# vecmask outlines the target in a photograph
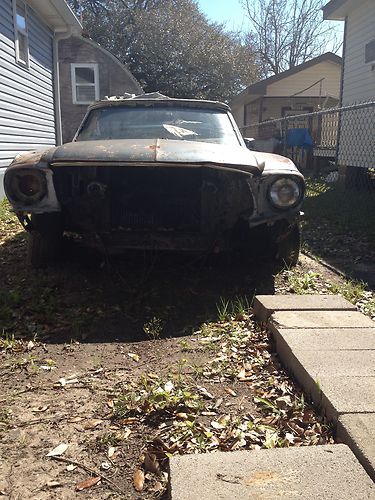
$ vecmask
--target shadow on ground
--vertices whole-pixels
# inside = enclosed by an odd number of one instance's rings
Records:
[[[0,271],[3,282],[0,293],[0,328],[6,333],[28,338],[35,338],[50,343],[63,343],[76,340],[82,342],[138,341],[150,338],[189,335],[204,322],[217,318],[217,305],[223,299],[232,301],[238,299],[243,303],[250,303],[254,293],[274,293],[273,270],[268,263],[258,260],[251,263],[231,257],[206,259],[174,254],[136,253],[127,253],[119,257],[106,259],[86,248],[82,248],[71,242],[65,247],[62,259],[53,267],[38,271],[30,269],[26,263],[26,235],[22,233],[6,241],[0,248]]]

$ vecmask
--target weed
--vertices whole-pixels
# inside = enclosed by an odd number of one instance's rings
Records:
[[[12,412],[10,409],[6,408],[0,408],[0,424],[4,424],[2,425],[5,426],[9,425],[10,421],[12,417]]]
[[[38,367],[37,366],[36,362],[38,361],[37,357],[32,355],[30,355],[26,357],[15,358],[10,361],[12,370],[13,369],[20,369],[24,368],[26,369],[31,368],[31,369],[36,371]]]
[[[120,431],[116,432],[111,432],[104,434],[104,435],[97,438],[100,448],[105,448],[109,446],[118,446],[124,439],[124,433]]]
[[[229,320],[230,318],[230,301],[221,297],[220,298],[219,303],[215,305],[217,310],[218,320],[220,322],[224,322]]]
[[[297,294],[305,294],[314,292],[316,290],[318,282],[319,274],[311,271],[306,272],[301,276],[294,272],[289,270],[287,271],[288,281],[292,291]]]
[[[242,320],[249,312],[250,308],[250,304],[248,299],[245,295],[245,297],[236,297],[233,304],[233,315],[236,320]]]
[[[363,281],[359,281],[345,280],[344,282],[330,283],[329,287],[329,291],[332,293],[342,295],[346,299],[351,302],[355,304],[362,299],[366,290],[366,285]]]
[[[147,322],[143,325],[143,330],[146,334],[151,340],[159,340],[164,327],[164,323],[161,319],[154,316]]]
[[[16,351],[21,351],[23,347],[22,341],[18,340],[16,340],[14,334],[9,334],[8,332],[4,331],[0,337],[0,349],[13,352]]]
[[[228,321],[232,319],[237,320],[243,320],[248,313],[250,308],[250,304],[248,299],[245,295],[244,297],[239,296],[234,298],[234,300],[230,300],[220,297],[219,303],[216,305],[218,320],[220,323]]]
[[[139,414],[147,414],[150,418],[163,415],[169,415],[180,412],[191,411],[195,413],[204,407],[204,402],[201,396],[196,392],[195,388],[188,386],[182,379],[177,381],[175,385],[171,379],[164,383],[159,379],[150,381],[145,377],[141,377],[136,387],[131,387],[118,397],[114,404],[113,415],[113,419],[121,419]]]

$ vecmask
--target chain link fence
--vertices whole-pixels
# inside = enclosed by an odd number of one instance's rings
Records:
[[[308,113],[303,112],[273,120],[254,124],[242,128],[243,137],[253,139],[250,147],[260,151],[274,152],[291,158],[305,177],[307,182],[307,193],[305,207],[307,220],[318,225],[323,221],[328,221],[333,231],[337,230],[358,233],[369,239],[375,244],[375,101]]]

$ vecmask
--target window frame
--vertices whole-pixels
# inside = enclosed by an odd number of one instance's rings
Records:
[[[27,68],[30,68],[29,40],[28,31],[28,3],[24,0],[12,0],[13,11],[13,15],[15,51],[15,58],[17,63]],[[25,18],[25,29],[19,27],[17,23],[17,4],[21,4],[24,6]],[[20,56],[19,43],[19,34],[25,37],[27,50],[26,59],[27,60],[23,60]]]
[[[99,72],[98,63],[71,63],[71,74],[72,96],[73,104],[80,105],[88,105],[95,101],[99,100],[100,96],[99,77]],[[94,84],[83,84],[77,83],[76,78],[76,68],[88,68],[94,70]],[[77,99],[77,85],[80,86],[94,87],[95,92],[95,96],[94,101],[83,101]]]

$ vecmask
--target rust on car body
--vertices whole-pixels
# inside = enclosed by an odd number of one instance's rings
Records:
[[[6,194],[24,226],[34,235],[39,234],[46,238],[66,231],[95,236],[91,239],[100,243],[101,248],[177,250],[207,252],[252,247],[259,238],[250,232],[259,227],[269,239],[277,243],[287,238],[295,230],[304,193],[304,179],[291,160],[273,154],[261,153],[247,149],[227,105],[210,101],[173,99],[157,94],[100,101],[91,105],[72,143],[42,151],[36,151],[17,156],[6,172],[4,181]],[[31,221],[24,215],[31,214]]]

